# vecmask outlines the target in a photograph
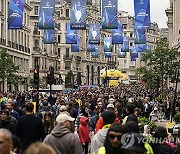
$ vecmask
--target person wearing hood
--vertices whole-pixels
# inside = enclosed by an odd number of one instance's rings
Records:
[[[152,137],[151,132],[150,134],[151,129],[150,131],[150,126],[149,125],[145,125],[144,127],[144,131],[143,136],[148,138]]]
[[[92,153],[95,154],[117,154],[124,153],[123,149],[120,147],[122,146],[121,142],[121,138],[122,136],[125,132],[125,126],[118,124],[114,123],[116,124],[114,124],[109,128],[104,144],[105,145],[99,148],[99,149]]]
[[[159,119],[160,114],[159,114],[157,106],[156,108],[155,106],[153,110],[150,114],[151,120],[155,122],[157,122]]]
[[[110,127],[112,124],[113,123],[115,122],[116,116],[114,112],[110,111],[106,111],[102,113],[103,124],[103,128],[98,131],[94,136],[91,141],[91,153],[95,151],[99,148],[103,146],[104,144],[105,139],[108,131]]]
[[[87,117],[83,116],[80,118],[80,126],[78,130],[80,140],[82,144],[84,150],[84,154],[88,154],[88,146],[90,142],[90,139],[89,132],[90,134],[89,129],[88,123],[89,119]]]
[[[53,147],[55,150],[57,154],[83,154],[83,151],[82,146],[79,139],[77,135],[74,134],[75,127],[73,122],[75,119],[68,115],[63,113],[59,115],[58,115],[56,119],[57,124],[55,127],[48,136],[47,135],[43,142]]]

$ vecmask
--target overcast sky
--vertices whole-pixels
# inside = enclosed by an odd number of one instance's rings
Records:
[[[169,1],[171,0],[150,0],[151,6],[150,5],[151,9],[151,22],[157,22],[160,28],[162,28],[167,27],[166,20],[167,22],[167,17],[165,13],[165,9],[169,7]],[[129,12],[130,15],[134,16],[134,0],[119,0],[119,10],[121,10]]]

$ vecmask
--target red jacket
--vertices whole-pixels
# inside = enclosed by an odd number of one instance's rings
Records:
[[[88,118],[83,116],[80,118],[80,126],[78,130],[78,132],[81,143],[89,143],[90,142],[89,129],[87,122],[88,124]]]

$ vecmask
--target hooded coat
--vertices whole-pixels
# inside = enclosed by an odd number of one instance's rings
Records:
[[[87,117],[83,116],[80,118],[80,126],[78,130],[79,136],[81,143],[89,143],[90,141],[89,132],[89,128],[87,123],[88,119]]]
[[[54,148],[57,153],[58,154],[83,154],[82,146],[77,136],[73,133],[66,127],[59,124],[51,131],[51,134],[50,134],[45,138],[44,143],[48,144]]]

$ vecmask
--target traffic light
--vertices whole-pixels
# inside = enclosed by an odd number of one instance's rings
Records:
[[[81,85],[82,82],[81,77],[81,72],[78,72],[77,75],[77,85]]]
[[[54,74],[54,67],[49,67],[49,71],[47,71],[47,84],[51,84],[51,85],[55,83]]]
[[[35,85],[39,85],[39,70],[38,69],[34,69],[34,83]]]

